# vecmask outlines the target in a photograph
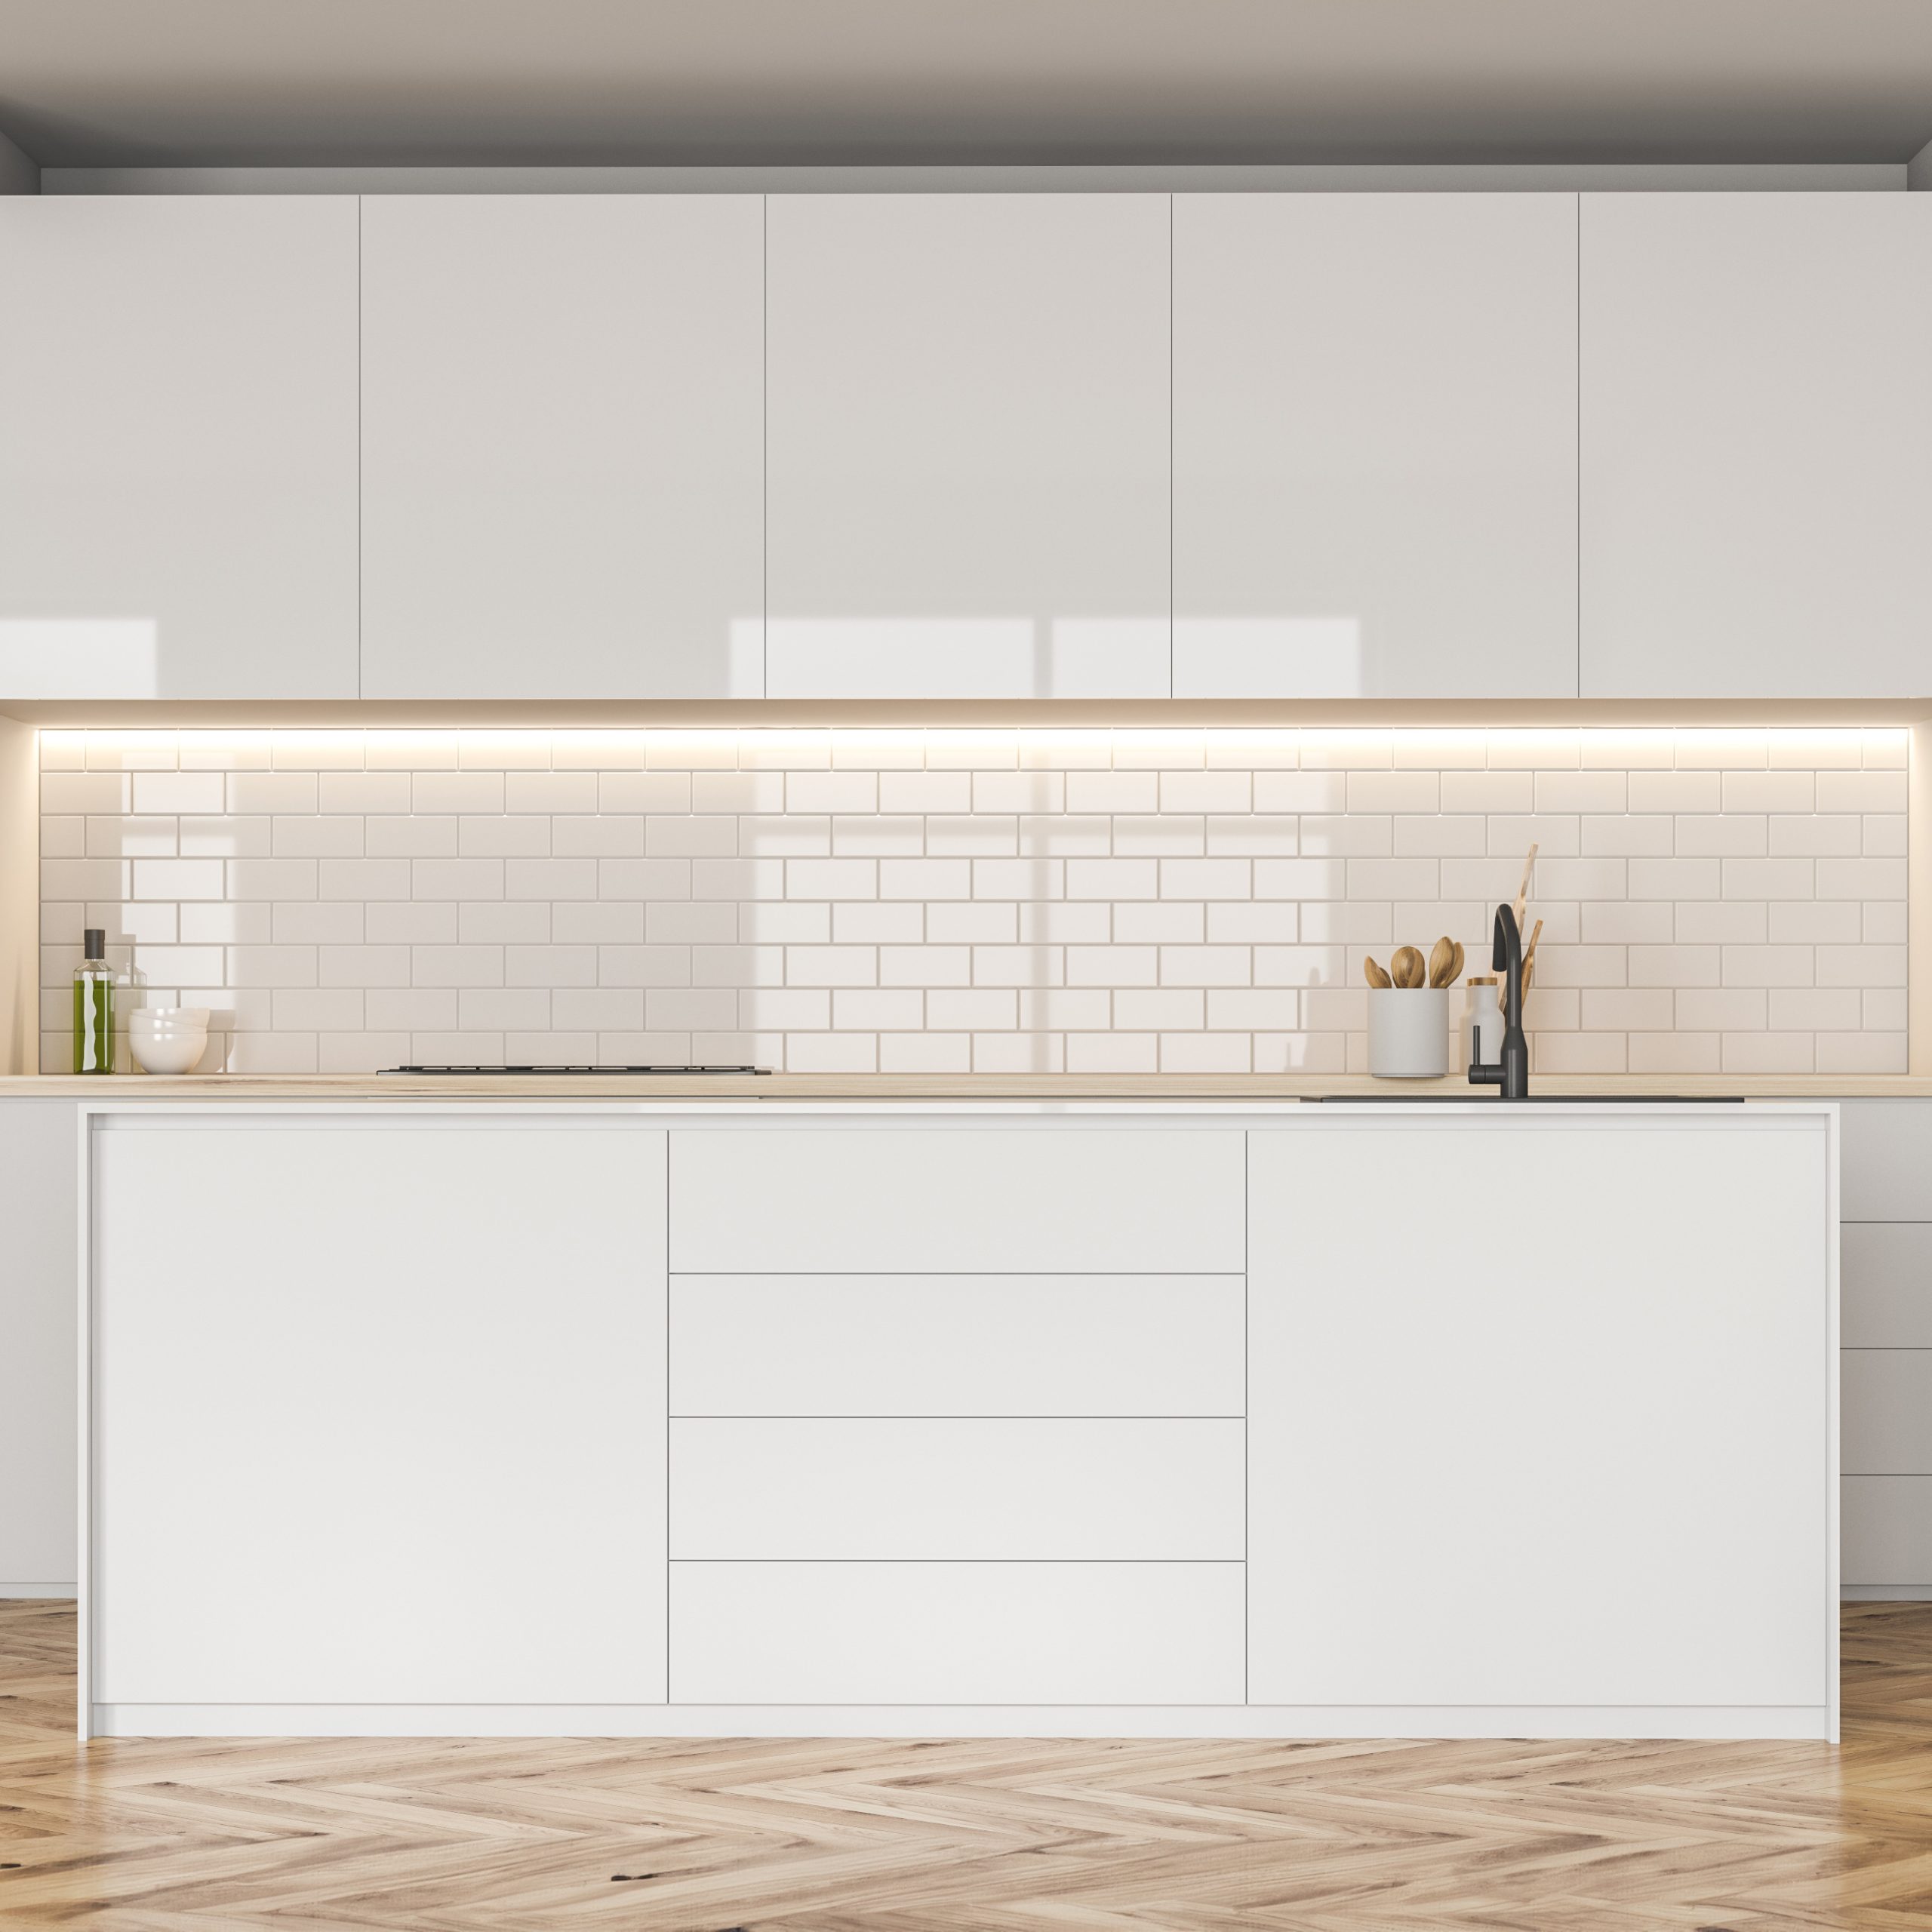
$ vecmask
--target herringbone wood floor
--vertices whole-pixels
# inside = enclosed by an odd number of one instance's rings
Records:
[[[82,1747],[72,1740],[73,1614],[67,1604],[0,1603],[0,1924],[204,1932],[208,1927],[546,1932],[546,1928],[868,1928],[868,1932],[1069,1932],[1069,1928],[1519,1928],[1521,1932],[1932,1927],[1932,1605],[1869,1604],[1845,1611],[1845,1744],[1420,1743],[105,1741]]]

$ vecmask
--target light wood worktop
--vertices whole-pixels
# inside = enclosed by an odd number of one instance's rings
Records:
[[[208,1100],[234,1102],[571,1099],[762,1100],[773,1103],[1012,1101],[1300,1101],[1329,1095],[1494,1099],[1494,1089],[1475,1089],[1459,1078],[1410,1081],[1376,1079],[1364,1075],[1038,1074],[958,1075],[775,1075],[764,1076],[215,1075],[169,1078],[135,1075],[82,1077],[40,1075],[0,1078],[0,1098],[79,1098],[102,1102]],[[1532,1092],[1546,1096],[1589,1097],[1617,1094],[1675,1098],[1932,1098],[1932,1077],[1857,1075],[1655,1075],[1532,1076]]]

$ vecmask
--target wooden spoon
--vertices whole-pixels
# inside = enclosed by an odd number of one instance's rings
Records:
[[[1417,949],[1410,946],[1403,946],[1392,955],[1390,969],[1395,986],[1407,989],[1419,988],[1423,984],[1426,969],[1422,955]]]
[[[1450,974],[1454,964],[1454,942],[1446,936],[1438,940],[1429,958],[1427,984],[1432,989],[1445,988],[1450,983]]]
[[[1371,957],[1364,955],[1364,974],[1368,983],[1373,988],[1383,990],[1389,988],[1393,984],[1389,974]]]
[[[1461,977],[1465,963],[1465,950],[1462,942],[1454,942],[1453,961],[1447,977],[1444,982],[1445,986],[1452,985]]]

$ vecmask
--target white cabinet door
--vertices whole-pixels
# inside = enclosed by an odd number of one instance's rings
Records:
[[[1910,194],[1586,194],[1581,214],[1581,695],[1588,697],[1925,696],[1932,689],[1932,365],[1924,336],[1932,307],[1932,204]]]
[[[1574,195],[1177,195],[1174,205],[1174,694],[1182,697],[1569,697],[1576,694],[1577,499],[1577,208]]]
[[[1165,195],[774,195],[768,204],[769,544],[768,694],[773,697],[1164,697],[1169,694],[1170,201]]]
[[[0,198],[0,698],[354,698],[357,694],[356,203],[353,197],[147,196]]]
[[[384,698],[707,697],[761,695],[763,601],[763,200],[756,195],[371,196],[362,205],[363,695]]]
[[[5,1229],[5,1260],[0,1266],[0,1594],[71,1595],[76,1577],[76,1111],[72,1102],[0,1100],[0,1227]]]
[[[1825,1706],[1836,1651],[1829,1543],[1832,1494],[1829,1155],[1822,1118],[1789,1124],[1443,1121],[1254,1131],[1251,1147],[1250,1697],[1262,1703],[1545,1706]]]
[[[94,1696],[103,1703],[662,1702],[666,1669],[664,1134],[636,1128],[226,1121],[113,1127],[95,1134]]]

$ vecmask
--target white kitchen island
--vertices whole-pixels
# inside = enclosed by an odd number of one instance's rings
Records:
[[[84,1108],[82,1734],[1104,1734],[1835,1737],[1837,1722],[1837,1113],[1832,1106],[1499,1102],[1385,1104],[512,1100],[109,1101]]]

